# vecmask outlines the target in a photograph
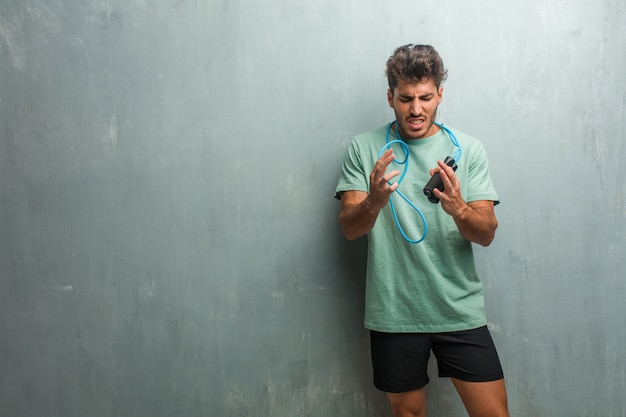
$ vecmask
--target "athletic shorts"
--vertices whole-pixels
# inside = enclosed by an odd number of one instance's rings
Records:
[[[439,377],[450,377],[469,382],[485,382],[503,379],[503,371],[492,339],[487,326],[479,328],[465,331],[438,333],[383,333],[374,331],[370,331],[372,360],[374,375],[374,384],[380,391],[395,393],[405,392],[421,388],[429,383],[427,367],[431,349],[437,360]]]

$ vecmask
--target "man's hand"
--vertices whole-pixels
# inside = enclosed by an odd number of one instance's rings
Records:
[[[444,186],[444,191],[442,192],[437,189],[432,190],[439,199],[443,210],[453,218],[461,235],[468,240],[479,244],[483,246],[488,246],[493,240],[498,223],[494,211],[494,202],[485,200],[474,201],[466,203],[461,195],[460,183],[454,170],[441,161],[438,161],[438,166],[430,170],[431,177],[434,173],[439,172]]]
[[[389,181],[393,178],[399,175],[400,171],[396,170],[386,173],[387,167],[395,158],[392,149],[388,149],[376,162],[370,174],[370,189],[368,199],[368,203],[374,208],[378,210],[382,209],[388,202],[391,194],[398,188],[398,184],[396,183],[389,184]]]
[[[443,184],[444,190],[443,192],[435,188],[433,192],[438,199],[439,197],[442,208],[445,212],[453,217],[461,210],[465,208],[466,204],[461,194],[460,183],[453,169],[440,160],[438,162],[438,166],[430,170],[430,174],[431,176],[438,172],[439,172]]]
[[[388,204],[390,196],[398,187],[397,183],[389,184],[390,180],[400,174],[398,170],[394,170],[388,173],[385,172],[389,164],[395,159],[392,150],[388,149],[376,162],[370,174],[370,188],[369,193],[361,191],[347,191],[341,194],[341,208],[339,216],[339,221],[344,235],[347,239],[352,240],[364,235],[368,233],[374,225],[380,210]]]

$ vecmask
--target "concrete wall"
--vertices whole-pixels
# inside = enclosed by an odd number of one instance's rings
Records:
[[[438,49],[450,71],[439,119],[483,140],[502,202],[497,208],[500,227],[493,245],[475,251],[485,284],[490,325],[506,371],[512,415],[519,416],[626,416],[625,256],[626,250],[625,192],[626,4],[613,0],[533,0],[504,2],[400,1],[382,2],[195,0],[0,0],[0,414],[13,417],[152,416],[390,416],[384,395],[372,389],[367,333],[362,327],[365,240],[349,243],[341,237],[337,223],[338,203],[332,198],[341,156],[351,136],[392,119],[386,100],[385,61],[397,45],[428,42]],[[429,392],[430,416],[463,416],[463,408],[450,383],[432,376]]]

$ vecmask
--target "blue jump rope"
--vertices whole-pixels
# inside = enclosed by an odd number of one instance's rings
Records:
[[[404,165],[404,168],[397,182],[398,187],[395,191],[398,195],[416,211],[420,217],[424,226],[422,236],[418,239],[412,239],[407,236],[401,225],[394,205],[392,196],[390,196],[390,205],[395,222],[398,229],[401,234],[406,241],[412,244],[419,243],[424,240],[428,232],[428,224],[424,215],[420,209],[399,190],[399,186],[402,182],[407,172],[409,163],[409,148],[405,141],[401,138],[398,128],[398,123],[395,123],[395,129],[398,139],[390,141],[389,138],[390,130],[394,122],[390,122],[386,130],[386,143],[378,154],[379,159],[385,151],[390,148],[392,144],[397,143],[401,144],[405,157],[401,162],[394,158],[394,162],[400,165]],[[452,157],[452,162],[457,161],[461,158],[462,152],[461,148],[456,137],[452,131],[442,124],[434,122],[436,125],[447,133],[451,142],[456,148],[455,152]],[[388,183],[391,184],[390,180]]]

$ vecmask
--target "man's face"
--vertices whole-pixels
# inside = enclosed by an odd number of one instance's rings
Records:
[[[437,108],[442,99],[443,87],[437,88],[431,79],[414,83],[400,81],[393,91],[389,88],[388,93],[388,100],[390,107],[394,109],[396,119],[401,136],[405,139],[419,139],[431,136],[440,129],[434,124]]]

